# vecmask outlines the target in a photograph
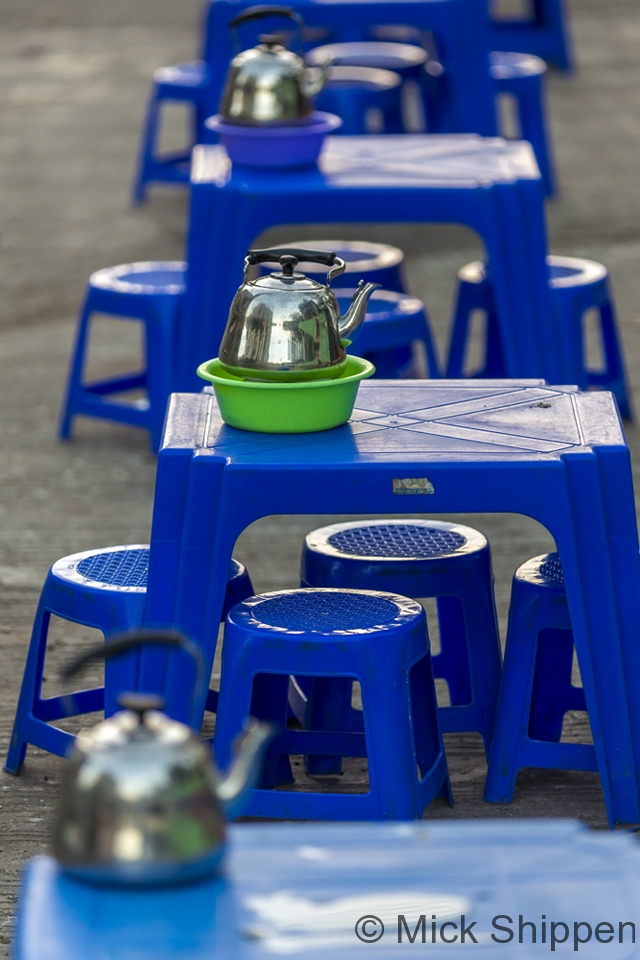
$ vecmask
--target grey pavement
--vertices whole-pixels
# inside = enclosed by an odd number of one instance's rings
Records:
[[[196,55],[198,0],[4,0],[0,48],[0,641],[0,754],[5,754],[38,591],[49,565],[61,555],[93,547],[148,540],[155,469],[144,434],[115,425],[81,421],[71,444],[58,444],[54,435],[77,312],[87,275],[96,268],[133,260],[182,258],[188,197],[183,190],[154,188],[147,206],[131,208],[128,193],[151,70]],[[592,257],[611,269],[632,382],[640,398],[640,183],[637,173],[640,153],[640,7],[636,0],[573,0],[571,7],[580,70],[573,76],[549,75],[550,104],[562,194],[548,209],[550,244],[553,253]],[[523,771],[513,805],[493,807],[481,802],[485,762],[477,738],[451,736],[447,746],[457,804],[453,811],[435,803],[428,817],[577,816],[598,828],[606,825],[600,787],[595,774]],[[0,773],[0,957],[6,954],[20,871],[26,858],[45,851],[63,762],[32,749],[19,778]],[[410,287],[429,307],[441,346],[445,341],[456,269],[482,252],[477,237],[459,227],[390,225],[310,226],[305,235],[369,239],[395,243],[406,251]],[[301,536],[327,519],[281,517],[260,521],[242,535],[235,554],[247,563],[258,590],[296,585]],[[521,562],[554,546],[546,530],[521,516],[460,517],[488,534],[494,551],[497,601],[504,633],[511,574]],[[97,373],[121,368],[139,345],[132,325],[105,320],[96,339],[93,367]],[[55,690],[57,666],[92,635],[92,631],[55,622],[46,670],[48,690]],[[185,126],[177,108],[168,119],[167,142],[178,143]],[[357,789],[363,770],[353,764],[344,776],[342,789]],[[584,717],[571,717],[566,726],[566,737],[577,738],[585,727]],[[636,471],[640,463],[638,427],[627,432]],[[269,232],[268,240],[292,237],[286,227]]]

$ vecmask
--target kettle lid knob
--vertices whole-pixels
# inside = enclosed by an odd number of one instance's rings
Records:
[[[155,710],[161,711],[164,706],[164,698],[151,694],[129,692],[118,695],[117,702],[122,708],[138,714],[139,722],[142,722],[145,714],[150,711]]]

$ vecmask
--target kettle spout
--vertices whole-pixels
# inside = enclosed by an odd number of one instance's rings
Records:
[[[365,319],[367,305],[370,297],[374,290],[382,286],[377,283],[365,283],[361,280],[352,298],[349,308],[345,314],[339,318],[338,325],[338,331],[341,339],[351,338],[357,333]]]
[[[329,76],[329,70],[332,64],[332,59],[330,58],[323,63],[305,70],[305,76],[302,83],[303,93],[307,98],[312,98],[318,95],[327,83]]]
[[[275,729],[272,725],[259,722],[251,717],[245,731],[239,736],[234,744],[235,759],[226,775],[220,779],[217,785],[216,792],[228,818],[233,819],[241,813],[242,802],[248,791],[258,784],[262,770],[262,759],[267,746],[275,734]]]

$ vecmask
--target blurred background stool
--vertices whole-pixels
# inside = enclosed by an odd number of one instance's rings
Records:
[[[149,546],[144,543],[90,550],[65,557],[53,564],[43,586],[34,622],[5,770],[17,774],[26,754],[27,745],[31,744],[60,756],[65,756],[76,738],[71,733],[52,726],[52,720],[104,710],[106,717],[118,710],[117,699],[119,693],[137,689],[139,650],[110,659],[105,665],[105,686],[81,691],[70,695],[42,698],[42,684],[51,615],[101,631],[105,637],[137,628],[142,624],[146,597],[149,557]],[[233,605],[254,593],[246,567],[232,559],[230,567],[222,619]],[[216,709],[217,692],[210,691],[206,709]]]
[[[451,705],[438,708],[442,732],[478,732],[482,736],[488,757],[493,727],[501,673],[501,652],[494,598],[490,546],[482,533],[467,526],[443,521],[411,520],[383,520],[338,523],[312,531],[305,538],[301,560],[301,582],[302,586],[381,589],[415,598],[436,598],[441,652],[432,658],[434,676],[446,680]],[[346,699],[350,708],[350,695]]]
[[[517,50],[536,55],[552,63],[561,70],[568,71],[573,69],[573,55],[569,36],[568,11],[564,0],[530,0],[531,13],[523,17],[511,17],[499,18],[495,16],[497,0],[489,0],[490,14],[489,41],[491,49],[504,51]]]
[[[375,377],[385,379],[423,378],[427,374],[433,380],[441,376],[434,340],[429,319],[422,301],[407,294],[381,289],[374,292],[369,300],[364,323],[354,338],[354,343],[348,352],[364,357],[374,363],[376,370]],[[345,313],[354,290],[336,290],[341,316]],[[415,356],[415,345],[425,356]]]
[[[186,287],[186,263],[161,261],[126,264],[97,271],[90,276],[79,321],[59,433],[61,439],[69,439],[74,416],[83,415],[141,427],[149,431],[152,449],[157,453],[160,443],[167,401],[172,389],[172,379],[178,322]],[[142,370],[87,383],[82,380],[88,352],[91,320],[95,312],[142,322],[144,329],[144,365]],[[116,395],[143,389],[146,393],[146,399],[130,401],[113,399]]]
[[[261,789],[254,790],[243,813],[247,816],[316,820],[418,819],[435,796],[451,797],[446,761],[439,727],[425,613],[417,602],[390,593],[313,589],[274,592],[251,598],[233,607],[226,619],[220,692],[214,737],[215,760],[223,770],[230,762],[233,742],[250,715],[278,723],[283,730],[268,749]],[[289,756],[311,754],[367,757],[369,788],[366,794],[274,790],[275,786],[293,782]],[[323,687],[344,676],[356,679],[361,685],[363,708],[359,730],[334,725],[334,715],[325,713]],[[312,677],[305,730],[287,729],[289,675]]]
[[[149,183],[176,183],[188,185],[190,177],[191,153],[194,144],[202,141],[202,135],[207,114],[207,93],[209,85],[208,71],[204,61],[194,61],[161,68],[155,71],[143,126],[137,166],[132,191],[133,201],[139,203],[144,201]],[[161,133],[161,106],[167,102],[182,102],[192,106],[191,129],[191,138],[182,151],[172,154],[158,155]]]
[[[484,797],[488,802],[507,803],[512,801],[518,772],[522,767],[598,771],[595,749],[592,744],[560,742],[564,717],[568,711],[586,711],[583,688],[572,685],[574,641],[565,593],[562,569],[558,554],[554,553],[532,559],[517,569],[513,580],[504,666]],[[593,724],[595,736],[599,725]]]
[[[344,124],[335,132],[339,135],[361,135],[369,133],[404,133],[402,117],[401,76],[389,70],[357,66],[336,66],[330,68],[328,82],[316,99],[316,109],[339,115]]]
[[[631,400],[608,273],[605,266],[594,261],[570,257],[548,256],[549,283],[556,309],[558,328],[558,341],[571,368],[569,382],[585,389],[596,387],[611,391],[616,398],[622,417],[631,419],[632,415]],[[446,372],[446,378],[457,379],[467,376],[498,378],[506,376],[491,279],[483,262],[477,261],[462,268],[458,274],[458,288]],[[484,364],[481,369],[465,374],[465,364],[471,336],[471,321],[474,311],[483,311],[486,317]],[[584,315],[592,309],[598,312],[603,364],[603,369],[591,369],[587,355],[587,340],[583,324]]]
[[[386,244],[357,241],[333,240],[303,240],[278,245],[284,247],[335,252],[346,264],[345,272],[332,280],[332,288],[354,288],[361,281],[379,283],[385,290],[407,293],[403,272],[404,254],[399,248]],[[326,267],[320,264],[305,261],[304,270],[307,275],[324,283],[326,278]],[[259,268],[261,274],[266,275],[279,268],[279,264],[261,264]]]
[[[491,52],[490,57],[490,70],[499,100],[506,95],[514,99],[517,106],[517,117],[519,130],[515,134],[515,139],[523,139],[530,142],[534,150],[542,178],[546,195],[551,197],[556,191],[556,181],[550,133],[547,122],[544,77],[547,71],[546,63],[541,58],[527,54],[507,52]]]
[[[388,133],[402,133],[408,128],[403,118],[402,100],[403,89],[409,81],[417,82],[421,95],[423,91],[423,83],[425,79],[424,66],[428,58],[427,51],[421,46],[411,43],[403,43],[368,40],[326,44],[309,50],[304,57],[311,66],[317,66],[325,62],[330,57],[334,67],[358,67],[390,71],[400,76],[402,87],[396,97],[396,104],[400,99],[400,112],[389,111],[389,127],[383,130]],[[342,133],[348,132],[343,129]]]

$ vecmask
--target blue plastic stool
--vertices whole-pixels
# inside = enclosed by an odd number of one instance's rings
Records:
[[[490,546],[482,533],[463,525],[441,521],[412,519],[338,523],[318,529],[306,535],[301,560],[301,582],[303,586],[382,589],[416,598],[437,597],[441,652],[432,659],[434,676],[447,680],[451,704],[438,710],[442,732],[480,732],[488,755],[490,746],[501,674],[501,649],[494,601]]]
[[[546,113],[546,103],[544,77],[547,71],[546,63],[541,58],[528,54],[505,52],[491,52],[490,57],[490,69],[497,95],[511,95],[517,103],[520,132],[520,138],[530,142],[534,150],[542,178],[546,195],[551,196],[556,192],[556,180],[550,134]]]
[[[335,252],[346,264],[346,271],[332,280],[332,288],[354,288],[360,280],[378,283],[386,290],[401,293],[407,293],[403,272],[404,254],[399,248],[386,244],[357,241],[333,240],[305,240],[279,244],[284,247]],[[316,280],[325,281],[327,270],[323,265],[311,262],[304,262],[304,273]],[[278,263],[272,264],[261,264],[259,268],[261,274],[266,275],[279,268]]]
[[[520,567],[514,574],[503,673],[484,797],[488,802],[507,803],[512,801],[518,772],[522,767],[598,771],[594,745],[560,742],[564,716],[569,710],[586,711],[584,690],[572,685],[574,642],[564,585],[562,569],[558,554],[553,553],[534,558]]]
[[[248,816],[312,820],[417,819],[436,796],[452,798],[438,717],[425,613],[418,603],[404,597],[382,592],[311,589],[274,592],[251,598],[231,609],[226,621],[219,702],[214,737],[215,760],[224,770],[231,760],[233,739],[241,732],[249,715],[279,723],[283,729],[268,751],[261,788],[253,791],[243,813]],[[282,791],[273,788],[293,781],[288,755],[311,754],[368,757],[369,789],[367,794],[347,794]],[[360,681],[364,709],[348,727],[334,724],[335,713],[326,710],[323,692],[337,678],[346,676]],[[312,677],[306,730],[287,729],[289,675]]]
[[[596,387],[610,391],[615,395],[622,417],[632,418],[631,401],[607,268],[600,263],[580,258],[548,256],[549,284],[556,307],[559,349],[564,350],[569,382],[583,388]],[[506,375],[491,279],[484,264],[477,261],[463,267],[458,274],[458,288],[446,372],[447,378],[457,379],[465,376],[465,361],[470,333],[470,322],[473,311],[483,311],[486,316],[484,367],[467,375],[477,377],[498,378]],[[592,308],[599,310],[605,366],[603,370],[587,369],[582,318]]]
[[[565,0],[532,0],[533,16],[527,18],[503,19],[490,18],[489,39],[491,49],[504,51],[517,50],[536,55],[552,63],[562,70],[569,71],[573,69],[573,59],[568,26],[568,17]],[[491,9],[493,0],[488,0]]]
[[[209,77],[206,65],[203,61],[194,61],[161,68],[154,72],[145,121],[143,127],[138,160],[132,190],[133,201],[139,203],[145,200],[149,183],[177,183],[187,185],[189,181],[192,145],[203,140],[204,121],[210,112],[207,108],[207,93],[209,85]],[[158,156],[157,151],[160,136],[161,104],[168,101],[184,102],[193,106],[192,139],[183,152]]]
[[[422,301],[409,295],[382,289],[374,292],[369,301],[364,324],[354,338],[353,346],[349,348],[349,352],[364,357],[374,363],[376,370],[376,377],[384,379],[410,378],[421,375],[420,366],[413,355],[413,343],[420,343],[424,351],[427,370],[431,379],[438,379],[441,375],[429,319]],[[336,290],[341,313],[345,313],[354,290]]]
[[[314,66],[324,62],[329,56],[336,67],[354,67],[376,69],[392,72],[399,76],[402,86],[408,80],[415,80],[422,91],[425,63],[429,55],[421,46],[414,44],[369,40],[326,44],[310,50],[306,55],[307,62]],[[390,99],[389,109],[384,113],[384,133],[401,133],[405,132],[402,110],[402,88],[396,88],[394,97]],[[354,128],[347,131],[343,126],[340,133],[368,133],[366,128],[358,130]]]
[[[316,109],[341,116],[343,125],[335,132],[339,135],[362,135],[370,132],[398,133],[403,132],[401,87],[402,79],[400,75],[389,70],[356,66],[335,66],[330,69],[327,85],[316,99]],[[378,121],[373,130],[373,110]]]
[[[136,689],[140,654],[134,651],[110,660],[105,664],[105,686],[81,691],[67,697],[42,698],[41,693],[49,625],[51,615],[100,630],[106,637],[137,628],[142,624],[146,593],[149,559],[149,545],[135,544],[87,551],[62,558],[54,563],[44,583],[35,617],[5,770],[16,775],[26,755],[27,745],[31,744],[60,756],[65,756],[76,739],[72,734],[52,726],[51,722],[69,716],[104,710],[105,716],[110,716],[118,709],[117,698],[120,693]],[[231,607],[254,593],[248,572],[242,564],[231,560],[222,620]],[[217,692],[210,690],[206,709],[215,709]]]
[[[167,401],[171,391],[178,322],[186,287],[186,263],[161,261],[126,264],[97,271],[90,276],[80,316],[59,432],[60,439],[69,439],[74,416],[81,415],[100,418],[144,428],[149,431],[152,449],[157,452],[160,443]],[[89,383],[82,382],[89,340],[91,318],[95,311],[142,322],[145,328],[145,366],[142,370]],[[131,402],[111,399],[114,395],[141,388],[146,390],[148,400]]]

